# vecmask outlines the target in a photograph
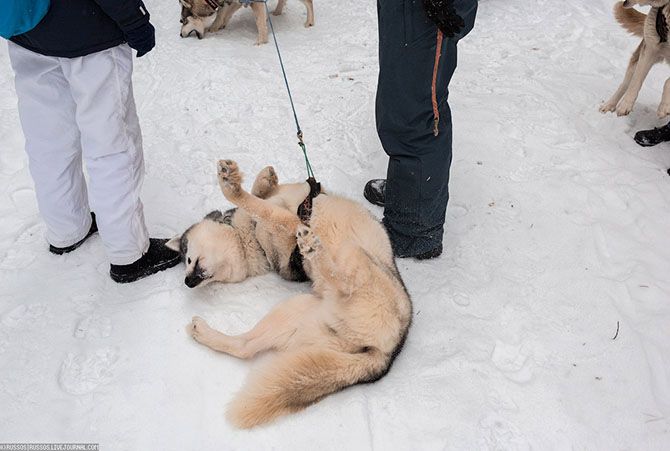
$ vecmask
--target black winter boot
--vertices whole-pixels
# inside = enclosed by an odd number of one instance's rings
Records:
[[[639,131],[635,134],[634,139],[640,146],[647,147],[654,146],[662,142],[670,141],[670,122],[664,126],[659,128],[655,128],[650,130],[645,130]]]
[[[150,238],[150,245],[146,254],[136,261],[130,264],[124,265],[116,265],[112,264],[110,267],[110,276],[115,282],[122,283],[126,283],[133,282],[169,268],[176,266],[181,260],[181,255],[177,252],[173,251],[165,246],[167,239],[162,239]]]
[[[92,222],[89,230],[86,236],[79,241],[69,246],[65,247],[57,247],[49,244],[49,251],[54,254],[59,255],[65,254],[73,251],[82,245],[89,237],[98,232],[97,224],[96,223],[95,214],[91,212]]]
[[[372,179],[365,184],[364,191],[364,197],[371,203],[380,207],[384,207],[385,203],[385,199],[386,179]]]

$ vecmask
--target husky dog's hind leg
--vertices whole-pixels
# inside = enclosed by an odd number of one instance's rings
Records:
[[[249,332],[234,336],[228,335],[211,328],[202,318],[195,316],[187,328],[188,333],[198,342],[216,351],[226,353],[242,359],[250,359],[260,352],[271,350],[280,351],[290,347],[304,335],[315,336],[305,329],[316,325],[313,314],[320,305],[319,299],[312,295],[301,295],[280,302]]]
[[[220,160],[217,166],[219,183],[223,194],[228,200],[244,210],[257,220],[262,221],[267,228],[282,234],[294,235],[301,223],[297,215],[289,211],[250,194],[243,190],[241,186],[242,180],[242,176],[236,163],[231,160]]]
[[[272,195],[278,185],[278,178],[276,172],[272,166],[269,166],[260,171],[260,172],[257,176],[252,189],[251,194],[262,199],[266,199]]]

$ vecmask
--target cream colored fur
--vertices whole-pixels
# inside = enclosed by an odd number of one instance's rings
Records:
[[[264,200],[243,191],[241,175],[234,161],[226,160],[219,163],[219,179],[223,195],[257,221],[265,223],[272,233],[295,236],[308,274],[313,282],[313,293],[294,297],[280,302],[249,332],[236,337],[211,329],[201,317],[194,317],[187,331],[202,345],[246,360],[264,351],[275,351],[268,364],[253,373],[229,407],[228,419],[239,428],[247,428],[268,422],[283,414],[299,411],[329,394],[354,384],[377,380],[386,373],[405,340],[412,316],[411,302],[396,268],[389,239],[381,224],[362,206],[348,199],[331,194],[322,194],[315,198],[309,226],[302,225],[297,215],[269,200]]]
[[[252,217],[245,209],[238,209],[231,217],[231,225],[207,218],[191,227],[182,234],[176,236],[167,242],[166,246],[181,253],[186,264],[185,273],[186,286],[193,287],[216,281],[227,283],[239,282],[250,277],[274,271],[289,280],[305,280],[304,274],[297,274],[291,267],[290,258],[296,247],[296,238],[294,233],[285,233],[280,222],[269,222]],[[258,174],[252,189],[252,196],[259,199],[264,199],[275,208],[282,209],[288,217],[294,217],[297,209],[309,192],[309,185],[305,183],[280,185],[274,168],[270,166],[265,168]]]
[[[659,8],[669,3],[670,0],[627,0],[623,2],[616,2],[614,9],[615,18],[625,29],[635,35],[642,37],[642,41],[632,56],[623,81],[619,87],[609,100],[601,105],[599,111],[603,113],[616,111],[617,116],[628,115],[632,110],[642,85],[652,66],[663,60],[670,61],[670,46],[668,42],[661,42],[656,29],[656,20]],[[670,114],[670,77],[665,83],[661,100],[656,113],[660,119]],[[645,6],[652,5],[651,9],[647,16],[631,8],[636,5]],[[663,9],[666,20],[670,25],[670,6]]]
[[[182,27],[180,33],[182,37],[186,37],[195,32],[199,40],[208,32],[213,32],[225,27],[235,13],[244,5],[237,0],[227,3],[217,0],[222,6],[215,12],[202,0],[180,0],[182,11],[181,17]],[[267,11],[263,3],[251,3],[251,8],[254,13],[258,34],[258,38],[254,45],[268,43]],[[314,17],[313,0],[299,0],[305,5],[307,16],[304,26],[309,27],[314,26]],[[282,13],[286,0],[278,0],[277,6],[271,14],[278,15]],[[244,3],[245,7],[250,5]]]

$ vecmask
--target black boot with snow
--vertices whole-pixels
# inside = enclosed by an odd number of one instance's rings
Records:
[[[670,123],[665,125],[665,126],[649,130],[645,130],[639,131],[635,134],[634,139],[640,146],[647,147],[654,146],[662,142],[670,141]]]
[[[165,246],[167,239],[162,239],[150,238],[150,245],[146,254],[136,261],[127,265],[116,265],[112,264],[110,267],[110,276],[115,282],[122,283],[126,283],[133,282],[169,268],[176,266],[181,260],[181,255]]]
[[[364,197],[371,203],[380,207],[384,207],[385,203],[385,199],[386,179],[372,179],[365,184],[364,191]]]

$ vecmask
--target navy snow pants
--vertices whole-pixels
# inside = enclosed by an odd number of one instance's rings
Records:
[[[473,28],[477,7],[477,0],[455,0],[454,5],[457,12],[465,21],[465,27],[460,34],[452,38],[444,36],[436,77],[436,98],[439,115],[438,136],[434,134],[434,112],[432,98],[432,86],[437,44],[438,28],[427,19],[420,0],[378,0],[379,40],[379,52],[380,68],[376,101],[376,118],[378,134],[383,147],[389,158],[383,222],[389,232],[395,254],[400,257],[412,256],[432,250],[442,243],[446,209],[449,196],[448,186],[452,152],[452,129],[451,114],[448,102],[448,86],[457,64],[457,42]]]

